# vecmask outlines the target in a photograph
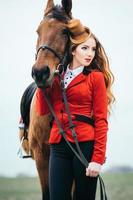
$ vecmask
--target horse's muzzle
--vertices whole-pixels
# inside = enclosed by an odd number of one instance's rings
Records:
[[[46,86],[47,82],[47,80],[50,76],[50,68],[47,66],[45,66],[41,69],[36,69],[38,68],[33,66],[32,71],[32,76],[36,83],[39,88],[42,88]]]

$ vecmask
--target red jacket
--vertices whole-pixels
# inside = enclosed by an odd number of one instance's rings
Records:
[[[69,104],[69,108],[72,116],[73,122],[76,126],[75,128],[77,136],[79,142],[84,141],[88,141],[93,140],[95,141],[94,146],[94,150],[92,158],[92,161],[102,164],[104,163],[105,159],[106,143],[108,126],[107,119],[107,95],[105,83],[103,73],[96,71],[92,71],[89,75],[85,75],[81,73],[71,81],[66,90],[67,99]],[[64,102],[62,100],[62,96],[59,79],[56,77],[53,84],[52,88],[47,91],[50,95],[53,108],[63,127],[66,131],[66,137],[70,142],[74,142],[70,129],[69,130],[68,116],[65,110]],[[36,96],[36,108],[39,115],[43,115],[50,112],[47,103],[46,103],[41,89],[37,89]],[[59,134],[59,130],[55,121],[54,120],[50,135],[49,143],[59,143],[61,139],[61,134]],[[92,116],[92,111],[95,123],[95,128],[87,123],[78,121],[75,120],[74,114],[78,114],[83,115],[90,117]]]

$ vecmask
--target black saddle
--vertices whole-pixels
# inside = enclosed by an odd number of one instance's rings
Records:
[[[37,86],[35,82],[32,83],[27,87],[22,96],[20,104],[20,110],[21,116],[23,120],[23,124],[24,123],[26,128],[28,128],[29,124],[30,107],[33,96],[37,88]]]

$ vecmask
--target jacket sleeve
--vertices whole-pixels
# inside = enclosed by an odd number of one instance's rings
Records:
[[[91,161],[103,164],[105,161],[106,144],[107,138],[108,123],[107,121],[107,93],[104,78],[102,72],[94,72],[93,75],[93,112],[95,124],[94,131],[95,137],[94,135],[95,140],[94,145],[94,149],[92,159]]]
[[[42,89],[38,88],[37,89],[35,99],[35,103],[36,111],[38,114],[40,116],[50,113],[50,111],[46,101],[44,97]],[[45,91],[48,92],[50,91]]]

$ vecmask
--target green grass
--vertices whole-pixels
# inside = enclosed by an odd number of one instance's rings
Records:
[[[41,200],[41,192],[38,178],[32,178],[18,177],[16,178],[0,178],[0,200]],[[104,180],[106,187],[108,198],[108,200],[133,200],[133,173],[111,173],[109,174],[103,174],[102,176]],[[97,200],[101,199],[98,197],[97,197]]]
[[[41,192],[38,178],[32,178],[18,177],[16,178],[0,178],[0,200],[41,200]]]
[[[111,173],[109,174],[105,174],[102,176],[104,180],[106,187],[108,198],[110,200],[133,200],[133,173]]]

